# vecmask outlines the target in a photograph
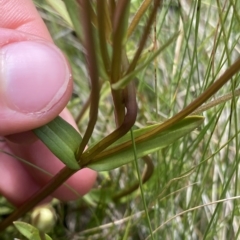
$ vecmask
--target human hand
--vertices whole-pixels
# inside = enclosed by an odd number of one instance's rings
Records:
[[[0,193],[6,197],[9,201],[16,205],[20,205],[24,202],[35,192],[49,181],[49,176],[23,163],[19,160],[2,152],[2,150],[20,157],[54,175],[60,171],[64,166],[33,134],[30,130],[45,124],[52,120],[61,112],[61,116],[75,127],[74,121],[68,110],[64,109],[71,96],[72,90],[72,82],[70,69],[64,56],[54,45],[50,35],[31,0],[3,0],[0,6],[0,122],[0,164]],[[66,183],[73,188],[81,195],[83,195],[90,190],[96,179],[96,173],[89,169],[82,169],[69,178]],[[78,196],[63,185],[54,192],[52,196],[66,201],[76,199]]]

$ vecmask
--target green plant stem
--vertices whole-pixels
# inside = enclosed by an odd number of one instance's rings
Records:
[[[43,187],[29,198],[24,204],[19,207],[8,217],[0,223],[0,232],[2,231],[10,225],[24,214],[31,210],[34,207],[41,201],[48,196],[61,185],[73,174],[77,171],[70,169],[66,167],[65,167],[56,175]]]
[[[131,131],[131,136],[133,148],[134,158],[135,165],[139,182],[140,190],[143,203],[145,212],[147,218],[148,226],[150,231],[151,239],[154,240],[153,233],[151,225],[151,222],[149,217],[148,210],[145,198],[144,196],[143,185],[139,169],[137,156],[137,152],[134,136],[132,128]]]

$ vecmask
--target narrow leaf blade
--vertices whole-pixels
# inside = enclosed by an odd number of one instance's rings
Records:
[[[70,18],[69,13],[68,13],[65,5],[63,1],[59,0],[46,0],[48,4],[54,8],[57,13],[59,13],[59,14],[67,23],[71,28],[73,28],[73,24]]]
[[[69,124],[60,117],[54,118],[54,120],[43,126],[33,130],[33,131],[42,142],[48,147],[51,152],[61,160],[64,164],[70,168],[75,170],[80,169],[79,165],[76,160],[75,155],[80,144],[82,139],[79,133]]]
[[[31,225],[27,223],[19,221],[15,221],[14,223],[13,221],[14,226],[17,228],[20,233],[28,239],[33,240],[41,240],[41,238],[39,234],[39,230]],[[50,238],[46,233],[45,235],[45,239],[47,240],[51,240],[53,238]]]
[[[83,38],[83,34],[80,18],[80,7],[76,0],[63,0],[63,2],[64,2],[69,15],[71,19],[71,21],[73,25],[74,29],[76,32],[78,36],[82,43]]]
[[[173,143],[173,142],[189,133],[197,127],[203,122],[204,118],[200,116],[192,116],[184,119],[167,130],[160,133],[145,141],[136,142],[137,153],[137,157],[140,158],[148,154],[152,153]],[[117,168],[134,160],[133,150],[131,145],[123,149],[114,151],[123,143],[126,143],[127,141],[131,141],[130,134],[127,134],[122,138],[111,146],[101,154],[95,158],[86,166],[97,171],[108,171]],[[134,137],[142,136],[142,135],[151,129],[160,126],[158,125],[149,126],[145,128],[134,131]]]

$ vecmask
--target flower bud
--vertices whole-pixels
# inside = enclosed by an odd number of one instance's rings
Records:
[[[32,211],[31,218],[32,225],[39,229],[39,231],[46,233],[50,232],[54,226],[56,222],[56,215],[55,211],[53,207],[49,205],[42,205],[37,207]]]

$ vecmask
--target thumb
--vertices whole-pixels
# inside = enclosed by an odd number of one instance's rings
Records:
[[[67,103],[71,95],[72,89],[71,73],[67,62],[63,54],[52,43],[40,41],[27,41],[13,42],[0,48],[0,114],[1,118],[0,129],[0,135],[6,135],[26,131],[35,128],[48,122],[61,112]]]

